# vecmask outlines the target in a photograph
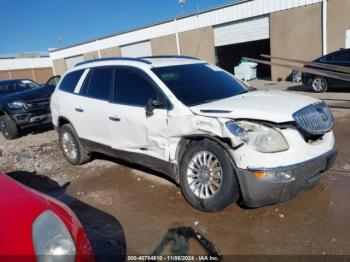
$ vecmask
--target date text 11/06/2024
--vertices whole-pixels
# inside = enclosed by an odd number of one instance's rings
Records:
[[[211,256],[205,256],[207,255],[201,256],[176,256],[167,255],[163,256],[129,256],[127,257],[127,261],[220,261],[220,259],[219,257]]]

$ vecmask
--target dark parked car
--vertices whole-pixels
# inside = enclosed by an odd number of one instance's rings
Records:
[[[50,85],[46,84],[42,86],[31,80],[27,79],[17,79],[15,80],[6,80],[0,81],[0,128],[2,133],[6,139],[14,139],[18,137],[21,130],[24,128],[51,123],[50,104],[50,98],[55,88],[52,84]]]
[[[303,73],[302,78],[303,84],[311,87],[314,92],[325,92],[328,88],[335,87],[339,87],[350,86],[350,82],[341,80],[312,74],[308,73]],[[350,49],[342,49],[340,50],[321,57],[313,61],[319,63],[332,65],[336,65],[350,68]],[[318,68],[313,66],[307,66],[313,68]]]

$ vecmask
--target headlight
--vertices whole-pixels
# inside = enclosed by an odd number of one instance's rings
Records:
[[[275,182],[281,182],[281,183],[294,181],[295,179],[294,175],[293,177],[293,172],[292,170],[278,171],[271,170],[269,171],[255,171],[254,174],[256,178],[261,179],[266,181]]]
[[[13,109],[20,109],[24,107],[24,102],[20,101],[16,101],[14,102],[8,103],[8,106]]]
[[[76,248],[73,240],[70,234],[64,224],[57,215],[50,211],[46,211],[39,215],[36,219],[33,224],[32,229],[32,233],[34,249],[38,262],[74,262],[76,257]]]
[[[229,129],[232,134],[238,137],[251,148],[257,151],[265,153],[270,153],[279,152],[283,151],[288,150],[289,146],[283,135],[278,131],[272,128],[259,124],[251,122],[245,121],[233,122],[235,121],[231,121],[226,123],[227,128]]]

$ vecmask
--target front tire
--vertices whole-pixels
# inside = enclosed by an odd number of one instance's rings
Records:
[[[15,139],[19,137],[19,130],[16,124],[9,116],[5,115],[5,116],[0,117],[0,128],[3,135],[7,140],[11,140]]]
[[[193,207],[202,211],[220,211],[239,199],[239,188],[235,172],[227,152],[218,144],[210,140],[206,139],[191,144],[187,150],[180,164],[180,182],[182,191],[185,198]]]
[[[71,124],[66,124],[61,127],[59,133],[59,143],[62,151],[66,159],[73,165],[82,165],[90,161],[90,155],[86,151],[81,143],[77,134],[74,128]]]
[[[310,86],[314,92],[319,93],[326,92],[328,88],[328,82],[326,78],[321,76],[315,76],[311,81]]]

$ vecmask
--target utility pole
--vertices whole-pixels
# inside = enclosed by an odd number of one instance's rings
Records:
[[[62,46],[62,43],[64,39],[65,38],[61,35],[58,35],[56,39],[57,40],[59,44],[59,48],[63,47]]]
[[[179,1],[180,9],[180,16],[183,16],[184,12],[183,8],[184,10],[184,6],[186,2],[186,0],[179,0],[178,3]]]
[[[174,21],[175,26],[176,40],[177,50],[177,54],[180,55],[181,55],[180,41],[179,39],[178,20],[176,17]],[[183,8],[186,2],[186,0],[178,0],[178,2],[180,6],[180,16],[184,15],[183,14]]]
[[[327,44],[328,38],[328,21],[327,23],[328,17],[328,0],[323,0],[322,7],[322,28],[323,48],[323,55],[326,55],[328,52],[328,42]]]

